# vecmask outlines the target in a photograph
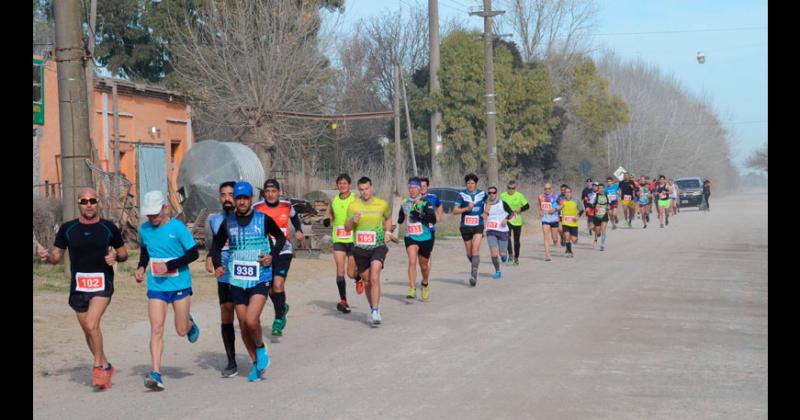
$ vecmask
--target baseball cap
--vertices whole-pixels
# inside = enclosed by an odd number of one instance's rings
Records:
[[[267,180],[266,180],[263,186],[263,189],[271,188],[275,188],[279,190],[280,190],[280,186],[279,182],[275,179],[269,179]]]
[[[253,195],[253,188],[251,184],[247,182],[243,181],[238,181],[234,186],[234,199],[241,196],[252,197]]]
[[[155,190],[146,193],[142,201],[140,208],[142,214],[146,216],[150,215],[154,215],[158,214],[161,210],[165,203],[165,199],[163,194],[161,191]]]

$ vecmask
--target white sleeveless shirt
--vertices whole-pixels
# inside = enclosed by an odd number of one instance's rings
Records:
[[[509,214],[505,211],[502,200],[498,200],[497,203],[490,205],[487,201],[486,205],[489,205],[489,210],[486,225],[487,230],[492,230],[502,232],[508,232],[509,228],[507,224],[502,226],[502,222]]]

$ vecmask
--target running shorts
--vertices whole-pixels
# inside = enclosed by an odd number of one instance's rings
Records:
[[[622,207],[623,205],[632,209],[635,208],[635,202],[632,200],[621,200]]]
[[[347,256],[353,256],[352,252],[354,245],[354,243],[334,243],[333,245],[333,249],[334,251],[345,252]]]
[[[479,234],[483,235],[484,227],[482,226],[461,226],[460,231],[463,241],[468,241],[472,239],[474,235]]]
[[[608,214],[603,215],[605,216],[599,217],[595,216],[593,219],[593,223],[596,227],[597,226],[601,225],[601,223],[606,222],[606,224],[609,220]]]
[[[567,233],[572,236],[577,237],[578,237],[578,227],[576,226],[563,226],[564,232]]]
[[[556,221],[552,222],[545,222],[543,221],[541,222],[542,226],[549,226],[556,229],[559,227],[559,222]]]
[[[233,303],[230,290],[230,284],[226,283],[218,282],[218,296],[220,305],[228,303]]]
[[[245,289],[243,288],[231,285],[230,288],[230,293],[232,300],[235,305],[248,305],[252,296],[259,294],[268,297],[270,284],[265,282],[266,283],[260,283],[253,287]]]
[[[148,290],[147,295],[148,299],[156,299],[164,301],[169,304],[187,297],[191,296],[193,292],[191,287],[176,291],[152,291]]]
[[[353,248],[353,255],[356,262],[358,273],[362,273],[370,268],[372,261],[381,261],[381,268],[383,268],[385,259],[388,252],[388,248],[385,244],[373,249],[368,250],[356,247]]]
[[[432,239],[425,241],[416,241],[408,237],[404,238],[405,247],[408,248],[409,246],[416,245],[419,247],[418,254],[419,255],[425,258],[429,258],[432,252],[434,240]]]
[[[113,287],[109,281],[107,289],[100,292],[82,292],[76,291],[69,294],[68,302],[70,307],[76,312],[80,313],[84,313],[88,311],[90,300],[94,297],[106,297],[111,298],[113,294]]]
[[[610,207],[611,209],[615,209],[618,208],[619,202],[617,201],[614,201],[610,202]]]
[[[671,206],[670,199],[666,199],[662,200],[658,200],[658,206],[661,207],[667,207],[667,208]]]
[[[288,273],[291,263],[294,254],[290,254],[280,254],[277,258],[273,260],[272,264],[273,270],[273,276],[280,276],[285,279]]]

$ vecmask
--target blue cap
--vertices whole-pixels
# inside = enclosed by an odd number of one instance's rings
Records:
[[[238,181],[234,186],[234,198],[242,196],[253,197],[253,188],[251,184],[243,181]]]
[[[418,188],[421,188],[421,183],[419,180],[413,179],[408,181],[408,186],[414,186]]]

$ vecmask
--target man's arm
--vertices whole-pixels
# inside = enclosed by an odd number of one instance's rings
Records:
[[[267,215],[264,215],[265,220],[265,224],[264,228],[266,237],[272,236],[276,240],[272,250],[271,254],[275,257],[282,251],[287,239],[277,224],[272,218]]]
[[[224,245],[229,239],[228,234],[227,224],[227,220],[223,220],[219,227],[217,231],[213,236],[211,248],[208,255],[212,260],[213,267],[217,268],[221,266],[221,250]]]

